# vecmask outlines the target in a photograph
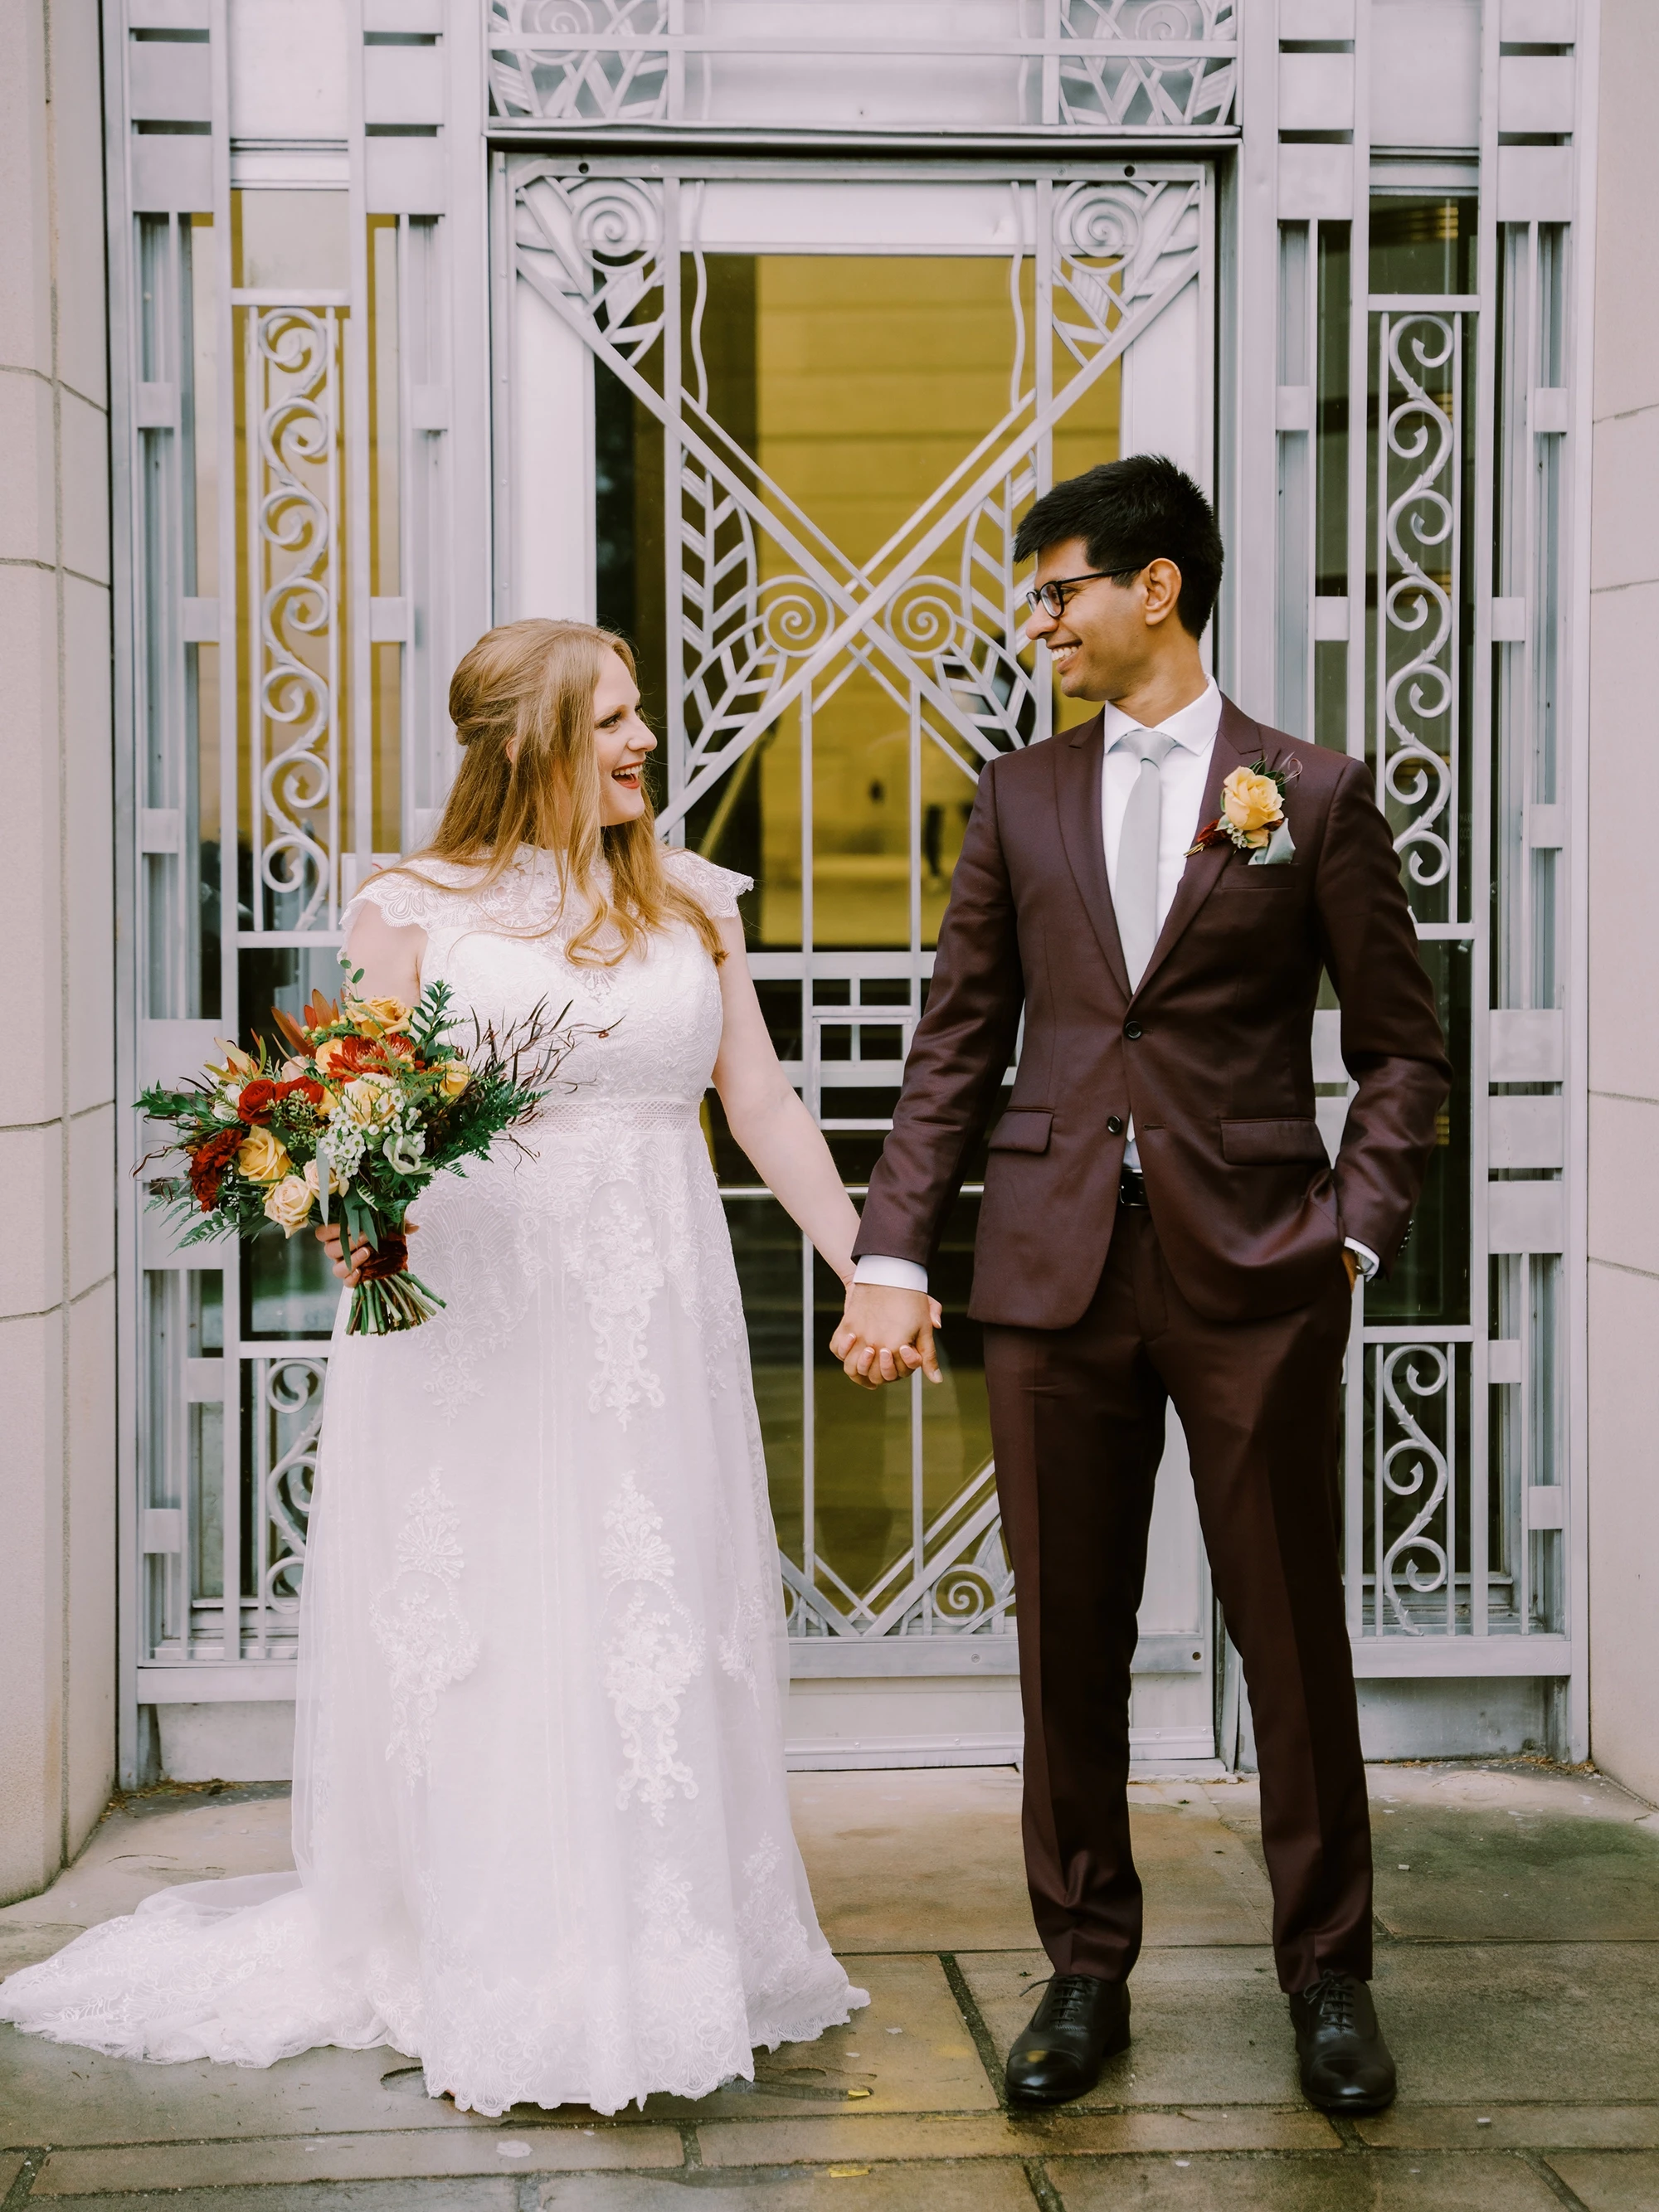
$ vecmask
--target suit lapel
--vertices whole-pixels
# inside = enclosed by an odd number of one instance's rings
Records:
[[[1090,722],[1053,739],[1056,793],[1061,840],[1073,878],[1109,970],[1125,1000],[1130,995],[1127,972],[1111,901],[1104,855],[1102,801],[1103,753],[1103,718],[1098,715]]]
[[[1176,894],[1138,989],[1144,990],[1214,889],[1234,848],[1224,839],[1187,860]],[[1240,765],[1252,765],[1261,755],[1263,731],[1224,696],[1204,796],[1193,832],[1214,819],[1220,812],[1222,787],[1226,776]]]

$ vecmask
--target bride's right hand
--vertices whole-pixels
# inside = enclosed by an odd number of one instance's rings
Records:
[[[355,1288],[358,1284],[362,1265],[369,1255],[370,1249],[367,1243],[360,1243],[353,1248],[349,1267],[343,1257],[342,1225],[337,1220],[316,1227],[314,1233],[325,1248],[333,1272],[347,1286]],[[405,1220],[404,1227],[405,1235],[415,1233],[419,1225],[412,1220]]]

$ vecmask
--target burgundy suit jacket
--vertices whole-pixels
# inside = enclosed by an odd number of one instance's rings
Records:
[[[1093,1297],[1115,1228],[1126,1125],[1133,1115],[1151,1210],[1164,1257],[1185,1299],[1206,1320],[1239,1322],[1292,1310],[1328,1290],[1347,1235],[1393,1263],[1419,1191],[1452,1074],[1389,836],[1364,763],[1259,726],[1224,700],[1200,822],[1219,813],[1221,781],[1237,765],[1297,766],[1285,805],[1297,852],[1291,863],[1258,867],[1225,841],[1189,859],[1139,988],[1131,993],[1109,896],[1102,838],[1102,718],[992,763],[981,773],[894,1121],[870,1185],[855,1249],[929,1263],[970,1156],[993,1112],[1024,1012],[1025,1030],[1012,1100],[990,1134],[969,1316],[988,1324],[1061,1328],[1078,1322]],[[1322,968],[1341,1001],[1341,1054],[1356,1085],[1336,1163],[1329,1162],[1316,1122],[1310,1031]]]

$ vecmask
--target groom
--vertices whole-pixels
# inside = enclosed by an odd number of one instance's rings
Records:
[[[1168,459],[1143,455],[1095,468],[1039,498],[1021,526],[1015,556],[1037,559],[1026,635],[1046,644],[1065,695],[1103,704],[1093,719],[982,770],[896,1112],[862,1213],[857,1273],[832,1347],[854,1380],[874,1385],[935,1364],[925,1272],[1025,1025],[1012,1097],[990,1131],[969,1315],[982,1324],[999,1492],[1018,1592],[1025,1742],[1024,1838],[1033,1913],[1055,1975],[1007,2062],[1010,2097],[1046,2105],[1082,2095],[1129,2036],[1127,1981],[1141,1942],[1141,1897],[1126,1814],[1131,1663],[1167,1400],[1182,1421],[1215,1587],[1251,1693],[1279,1978],[1289,1996],[1305,2094],[1323,2109],[1363,2114],[1392,2100],[1395,2072],[1370,2001],[1371,1844],[1337,1543],[1339,1394],[1355,1276],[1389,1267],[1407,1234],[1451,1075],[1390,839],[1363,761],[1296,741],[1253,721],[1206,679],[1198,647],[1220,584],[1224,549],[1203,493]],[[1356,1086],[1334,1169],[1317,1130],[1310,1040],[1322,969],[1340,1000],[1342,1056]]]

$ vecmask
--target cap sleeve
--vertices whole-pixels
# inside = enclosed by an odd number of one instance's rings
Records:
[[[680,889],[692,896],[713,920],[737,916],[738,896],[755,887],[751,877],[723,868],[685,848],[665,848],[665,861],[671,875]]]
[[[441,905],[453,908],[454,900],[445,894],[454,887],[442,884],[427,874],[428,868],[445,867],[447,864],[422,862],[419,874],[403,868],[386,869],[367,878],[342,912],[340,923],[343,943],[366,908],[374,907],[390,926],[430,927]]]

